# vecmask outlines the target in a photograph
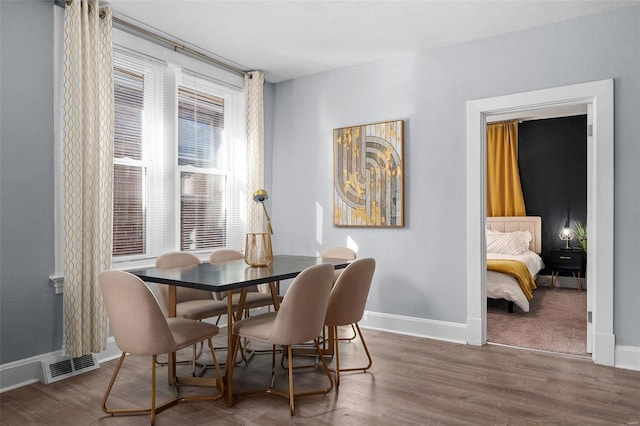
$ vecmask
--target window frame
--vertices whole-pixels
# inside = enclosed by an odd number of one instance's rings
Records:
[[[173,201],[173,208],[169,213],[172,217],[173,229],[170,233],[168,244],[175,250],[180,249],[180,175],[177,159],[178,152],[177,127],[177,74],[180,69],[205,77],[216,84],[225,102],[225,142],[234,144],[233,152],[246,152],[246,127],[244,111],[243,77],[218,67],[168,49],[162,46],[124,31],[114,28],[113,33],[114,50],[119,49],[155,59],[167,63],[166,74],[163,89],[165,91],[164,132],[163,140],[166,152],[173,152],[174,174],[169,202]],[[55,107],[56,137],[55,159],[56,177],[55,228],[55,271],[51,278],[55,285],[57,293],[62,293],[61,280],[64,275],[64,213],[62,125],[63,120],[61,109]],[[240,191],[232,211],[228,216],[239,223],[227,223],[227,229],[241,227],[242,232],[236,231],[237,237],[231,241],[227,241],[227,246],[241,248],[244,243],[243,239],[246,226],[246,204],[243,200],[247,195],[246,189],[240,186],[247,181],[241,177],[246,175],[246,162],[239,161],[238,156],[234,155],[229,161],[233,161],[234,181],[235,189]],[[56,27],[57,38],[54,62],[56,66],[56,95],[54,99],[57,106],[62,104],[63,89],[64,84],[62,38],[61,34],[63,18]],[[144,255],[137,255],[112,257],[112,268],[124,270],[148,266],[152,266],[160,252],[148,253]],[[153,235],[158,235],[147,225],[147,248],[157,245]],[[211,249],[193,251],[203,260],[207,259]]]

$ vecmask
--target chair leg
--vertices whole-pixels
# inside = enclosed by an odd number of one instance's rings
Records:
[[[158,363],[157,355],[153,355],[151,361],[151,399],[150,408],[140,408],[116,410],[107,407],[107,402],[117,377],[125,359],[127,353],[123,352],[119,360],[113,373],[102,400],[102,409],[106,414],[115,415],[150,414],[151,418],[151,424],[154,425],[157,414],[165,409],[174,405],[181,401],[196,400],[216,400],[224,395],[224,385],[221,372],[216,358],[212,340],[208,338],[208,343],[216,370],[216,381],[219,388],[220,392],[212,396],[208,395],[204,396],[190,396],[182,397],[178,396],[160,405],[156,405],[156,390],[157,378],[156,367]]]
[[[324,394],[325,394],[331,391],[334,387],[334,382],[333,377],[329,368],[324,358],[324,355],[317,341],[314,341],[315,345],[317,351],[322,364],[326,375],[330,383],[329,387],[320,392]]]
[[[216,373],[216,377],[219,384],[220,393],[217,395],[216,399],[224,395],[224,383],[217,359],[215,354],[215,350],[211,339],[208,339],[208,343],[212,357],[215,367]]]
[[[212,340],[209,338],[207,341],[212,358],[213,363],[216,373],[216,386],[220,391],[212,395],[194,396],[187,396],[179,398],[180,401],[207,400],[216,400],[224,396],[224,384],[220,368],[215,354],[215,350],[213,346]]]
[[[169,362],[165,361],[157,360],[156,363],[157,366],[167,366]],[[188,360],[178,360],[177,359],[176,364],[183,364],[192,363],[192,359]],[[196,355],[196,360],[200,357],[203,351],[203,348],[202,341],[200,347]]]
[[[294,393],[291,389],[291,394],[298,398],[315,395],[325,394],[331,391],[334,387],[334,381],[333,376],[324,358],[324,355],[318,342],[314,340],[314,345],[324,371],[329,381],[329,386],[326,388],[321,390],[298,393]],[[293,366],[293,348],[289,345],[288,350],[289,357],[288,362],[288,367],[290,382],[291,386],[293,383],[293,377],[292,373],[297,368]],[[270,393],[282,396],[287,397],[288,395],[271,388]]]
[[[276,345],[272,345],[272,361],[271,380],[270,387],[273,387],[275,380],[275,367],[276,349]],[[284,355],[284,350],[283,353]]]
[[[157,358],[157,356],[153,354],[152,361],[152,373],[151,396],[151,425],[155,425],[156,409],[155,405],[156,401],[156,370],[155,366]]]
[[[113,415],[115,412],[107,407],[106,404],[107,401],[120,369],[124,361],[126,355],[127,354],[123,352],[120,357],[115,369],[112,375],[112,377],[103,397],[102,404],[102,410],[106,413]]]
[[[294,392],[293,371],[293,359],[292,346],[288,344],[287,348],[288,358],[289,388],[290,416],[294,416],[295,404],[294,398],[295,394]]]
[[[192,377],[196,377],[196,354],[197,348],[196,350],[197,345],[193,345],[192,352]]]
[[[338,338],[337,340],[344,341],[351,341],[357,337],[356,328],[355,330],[354,324],[351,324],[351,327],[353,334],[351,337]],[[336,332],[336,337],[337,335],[337,330]]]
[[[250,354],[247,348],[247,344],[248,340],[244,338],[244,343],[240,343],[240,349],[241,357],[243,362],[248,363],[254,356],[255,355],[255,351],[250,351]]]
[[[198,377],[202,375],[209,366],[206,364],[199,364],[197,361],[200,357],[202,355],[204,346],[204,342],[200,342],[200,346],[199,351],[197,348],[198,344],[193,345],[191,362],[192,368],[192,377]],[[196,370],[199,365],[201,367],[200,371]]]
[[[363,345],[363,347],[367,356],[368,360],[368,362],[367,366],[363,368],[363,372],[367,372],[365,371],[372,367],[372,358],[365,341],[364,337],[358,324],[356,322],[355,326],[357,330]]]
[[[296,367],[293,366],[293,347],[290,345],[284,346],[283,355],[285,351],[287,352],[289,389],[287,393],[280,390],[273,388],[273,382],[275,375],[275,345],[273,345],[272,362],[272,379],[270,388],[261,390],[241,393],[240,395],[246,395],[260,393],[264,392],[289,399],[290,405],[290,414],[294,417],[295,409],[295,398],[324,394],[330,392],[334,387],[334,383],[333,376],[324,359],[324,355],[318,342],[315,339],[313,342],[318,356],[322,363],[323,368],[329,382],[329,386],[323,390],[305,392],[299,393],[295,393],[294,382],[294,371]],[[236,336],[234,346],[237,348],[240,337]],[[232,381],[232,376],[227,376],[230,384]],[[234,357],[233,361],[235,361],[235,356],[238,352],[234,352]],[[233,370],[233,366],[236,363],[232,363],[231,373]],[[231,387],[226,391],[231,392]]]
[[[333,326],[334,330],[334,336],[337,336],[336,337],[333,343],[334,345],[334,351],[336,362],[336,386],[337,388],[340,384],[340,367],[339,346],[339,340],[341,340],[337,338],[338,328],[337,326]]]
[[[112,415],[150,414],[152,424],[154,424],[156,414],[180,401],[180,398],[175,398],[160,405],[161,406],[156,406],[155,400],[156,398],[156,370],[157,358],[154,354],[151,364],[152,368],[151,387],[151,408],[140,408],[116,410],[107,407],[107,401],[109,397],[116,379],[122,366],[126,356],[126,352],[123,352],[117,364],[109,384],[103,397],[102,404],[102,410],[106,413]]]
[[[339,382],[339,373],[347,371],[361,371],[366,372],[372,365],[372,358],[365,341],[364,337],[358,324],[356,322],[355,327],[362,343],[368,360],[368,364],[364,367],[348,368],[340,368],[339,363],[338,342],[337,339],[335,343],[336,365],[336,374],[338,384]]]

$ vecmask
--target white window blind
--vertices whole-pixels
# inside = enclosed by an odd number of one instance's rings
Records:
[[[161,214],[154,214],[150,207],[160,207],[166,204],[165,197],[147,197],[162,180],[163,170],[156,164],[161,157],[158,153],[162,151],[164,143],[163,115],[165,106],[163,85],[166,67],[164,63],[142,56],[116,49],[114,53],[114,101],[115,106],[114,173],[113,251],[113,257],[131,256],[138,257],[152,256],[157,254],[149,250],[154,238],[149,232],[153,222],[166,221]]]
[[[232,132],[226,132],[232,113],[227,114],[227,104],[233,101],[218,84],[202,76],[184,70],[177,80],[178,149],[177,166],[180,177],[180,250],[197,250],[224,247],[241,248],[244,231],[243,222],[239,214],[240,195],[245,193],[240,186],[239,172],[243,167],[234,167],[234,160],[240,158],[233,142]]]

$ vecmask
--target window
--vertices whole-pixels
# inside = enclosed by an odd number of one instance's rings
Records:
[[[181,250],[208,252],[217,247],[242,248],[245,228],[240,200],[246,197],[246,191],[241,186],[246,152],[241,130],[243,125],[241,110],[242,91],[238,88],[232,88],[172,63],[156,60],[128,50],[114,48],[115,129],[114,152],[113,263],[124,265],[146,259],[152,259],[167,251]]]
[[[178,167],[180,174],[180,250],[208,249],[226,246],[226,228],[225,201],[227,181],[229,170],[224,166],[228,163],[225,149],[224,136],[224,99],[207,93],[207,88],[195,77],[188,78],[191,87],[187,87],[188,82],[184,80],[178,88]]]
[[[251,199],[245,187],[246,149],[243,85],[242,77],[114,28],[114,122],[113,268],[124,269],[152,265],[160,254],[170,251],[187,250],[200,254],[204,258],[216,246],[243,250],[246,227],[246,201]],[[54,111],[55,118],[56,212],[56,251],[55,268],[56,292],[61,292],[61,278],[64,274],[64,212],[62,120],[63,98],[60,88],[64,85],[63,51],[61,41],[54,52],[55,99],[58,103]],[[62,40],[64,19],[62,8],[55,8],[55,30],[57,40]]]
[[[114,67],[114,102],[115,106],[114,135],[114,183],[113,214],[113,256],[142,254],[146,252],[145,237],[145,222],[143,193],[145,169],[142,159],[143,147],[142,143],[143,133],[142,129],[144,109],[144,86],[145,78],[143,73],[134,72],[120,67]]]

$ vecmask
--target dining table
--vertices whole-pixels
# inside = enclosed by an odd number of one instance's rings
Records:
[[[239,259],[213,263],[205,262],[188,267],[162,268],[151,267],[129,271],[146,282],[169,285],[168,298],[169,306],[168,317],[176,317],[176,287],[184,287],[220,293],[227,292],[227,356],[226,365],[229,366],[232,359],[233,337],[233,323],[242,317],[247,289],[256,285],[267,284],[271,293],[275,308],[279,307],[278,291],[280,281],[294,278],[307,268],[319,264],[328,263],[333,265],[335,269],[343,269],[349,264],[349,260],[325,257],[290,255],[273,255],[273,261],[267,266],[249,266],[243,259]],[[168,356],[169,379],[171,384],[200,385],[216,385],[215,379],[200,377],[176,377],[176,355],[173,353]],[[232,386],[229,375],[225,373],[224,379],[225,397],[228,405],[232,405]],[[233,291],[242,289],[239,302],[234,305],[232,295]]]

